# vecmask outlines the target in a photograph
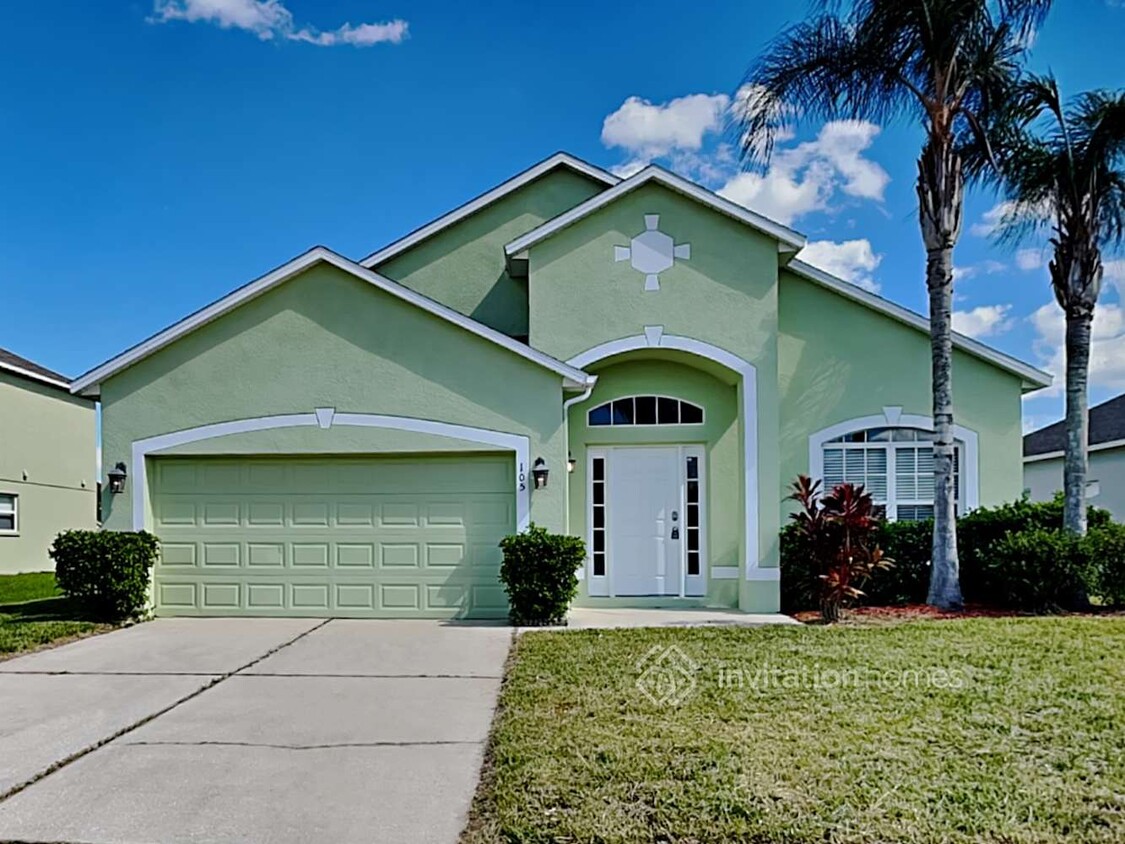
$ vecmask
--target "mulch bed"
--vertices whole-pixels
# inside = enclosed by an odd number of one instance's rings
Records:
[[[945,611],[926,604],[910,604],[901,606],[861,607],[848,610],[842,623],[867,624],[879,624],[926,620],[947,620],[973,618],[1028,617],[1036,614],[1000,608],[979,604],[969,604],[960,612]],[[823,624],[820,612],[815,610],[794,613],[792,617],[805,624]],[[1069,616],[1124,616],[1125,610],[1095,610],[1088,612],[1059,614]]]

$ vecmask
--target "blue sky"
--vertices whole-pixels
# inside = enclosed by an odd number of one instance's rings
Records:
[[[739,175],[722,134],[723,110],[749,62],[780,26],[805,14],[806,2],[747,3],[712,0],[705,8],[670,2],[537,4],[524,2],[454,3],[443,0],[137,0],[64,0],[0,5],[0,345],[73,376],[319,242],[357,259],[561,148],[615,170],[654,159],[796,227],[814,243],[808,257],[911,308],[924,312],[923,256],[915,219],[914,162],[920,135],[915,125],[808,125],[780,146],[774,169],[763,179]],[[1039,365],[1058,368],[1062,320],[1052,303],[1041,251],[1002,250],[983,235],[996,198],[977,192],[968,201],[965,233],[957,251],[959,324],[987,342]],[[1125,0],[1067,0],[1034,40],[1032,66],[1053,69],[1068,92],[1125,83]],[[1093,372],[1095,402],[1125,389],[1125,263],[1112,265],[1098,323]],[[1050,393],[1026,401],[1027,424],[1042,425],[1060,416],[1061,400]]]

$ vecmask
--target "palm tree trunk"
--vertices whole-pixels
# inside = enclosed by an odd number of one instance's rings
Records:
[[[1064,530],[1083,536],[1087,531],[1086,491],[1088,467],[1088,374],[1093,313],[1087,308],[1068,308],[1066,314],[1066,395],[1064,477]]]
[[[952,356],[952,246],[929,252],[927,259],[927,280],[930,304],[934,438],[934,524],[931,578],[927,603],[946,609],[958,609],[963,605],[959,581],[959,558],[957,544],[955,502],[953,485],[954,445],[953,434]]]
[[[927,254],[927,285],[929,297],[932,365],[932,407],[934,430],[934,524],[931,577],[927,603],[943,609],[958,609],[962,607],[959,573],[953,476],[954,455],[952,373],[952,334],[953,250],[960,233],[963,203],[963,179],[961,163],[950,142],[936,143],[932,140],[926,144],[919,162],[920,223]]]

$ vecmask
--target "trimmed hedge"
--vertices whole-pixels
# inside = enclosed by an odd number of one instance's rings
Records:
[[[149,591],[149,574],[157,556],[160,541],[148,532],[128,532],[71,530],[58,534],[49,553],[56,563],[56,580],[63,593],[78,602],[95,618],[117,622],[139,617],[145,613]]]
[[[1113,523],[1108,511],[1090,507],[1088,514],[1089,535],[1073,548],[1073,540],[1060,539],[1063,522],[1063,500],[1059,495],[1052,502],[1034,503],[1022,500],[990,508],[980,508],[958,519],[957,529],[962,593],[967,602],[1035,610],[1067,607],[1085,592],[1108,604],[1125,604],[1125,526]],[[932,539],[932,521],[884,523],[875,539],[895,566],[871,581],[859,603],[872,606],[924,603],[928,593]],[[816,609],[816,576],[799,546],[800,538],[791,524],[783,530],[781,538],[781,594],[783,611],[789,612]],[[1063,555],[1056,567],[1050,564],[1049,554]],[[1035,539],[1044,543],[1044,554],[1036,553]],[[1008,536],[1032,536],[1025,542]]]
[[[577,593],[578,585],[577,572],[586,558],[585,543],[578,537],[550,533],[544,528],[532,524],[526,532],[507,536],[499,543],[504,553],[500,574],[509,598],[511,620],[513,624],[522,625],[560,624],[564,622],[568,608]]]

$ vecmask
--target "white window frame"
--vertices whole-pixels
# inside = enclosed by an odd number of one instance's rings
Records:
[[[903,413],[901,406],[884,407],[881,414],[855,418],[837,423],[810,435],[808,460],[809,474],[812,479],[824,481],[824,447],[837,438],[863,430],[874,428],[910,428],[933,432],[932,417]],[[980,506],[979,441],[977,432],[962,425],[954,424],[953,429],[954,439],[960,449],[960,514],[966,514]],[[888,498],[891,492],[890,485],[892,479],[888,476]],[[856,443],[867,447],[869,443]],[[908,506],[910,502],[898,502]]]
[[[688,427],[697,427],[706,424],[706,411],[705,407],[689,400],[674,396],[648,393],[640,393],[620,396],[602,402],[586,411],[586,427],[591,428],[647,428]],[[701,419],[697,422],[685,422],[644,424],[638,422],[615,424],[612,420],[612,406],[615,402],[630,399],[634,400],[638,398],[654,398],[658,403],[662,399],[675,401],[681,405],[679,414],[682,418],[682,405],[686,404],[699,410]],[[590,417],[593,412],[606,406],[610,405],[611,420],[609,424],[603,425],[595,425],[590,422]]]
[[[849,450],[866,452],[874,450],[882,450],[886,452],[886,501],[873,496],[874,503],[885,508],[886,520],[898,521],[898,507],[932,507],[934,502],[932,496],[927,500],[919,499],[900,499],[897,493],[897,466],[898,452],[907,449],[917,449],[921,445],[928,443],[932,446],[932,442],[924,440],[904,441],[844,442],[838,442],[833,439],[822,444],[822,459],[824,450],[833,449]],[[957,488],[956,499],[959,515],[963,515],[965,498],[964,445],[961,441],[955,440],[961,471],[957,475]],[[921,430],[902,426],[892,426],[904,430]],[[823,463],[820,478],[823,482]],[[877,426],[885,429],[889,426]]]
[[[12,502],[11,511],[14,526],[10,529],[4,528],[0,528],[0,536],[13,536],[19,534],[20,521],[19,514],[19,495],[15,493],[4,492],[0,492],[0,499],[6,498],[10,498]],[[5,514],[9,511],[3,510]]]

